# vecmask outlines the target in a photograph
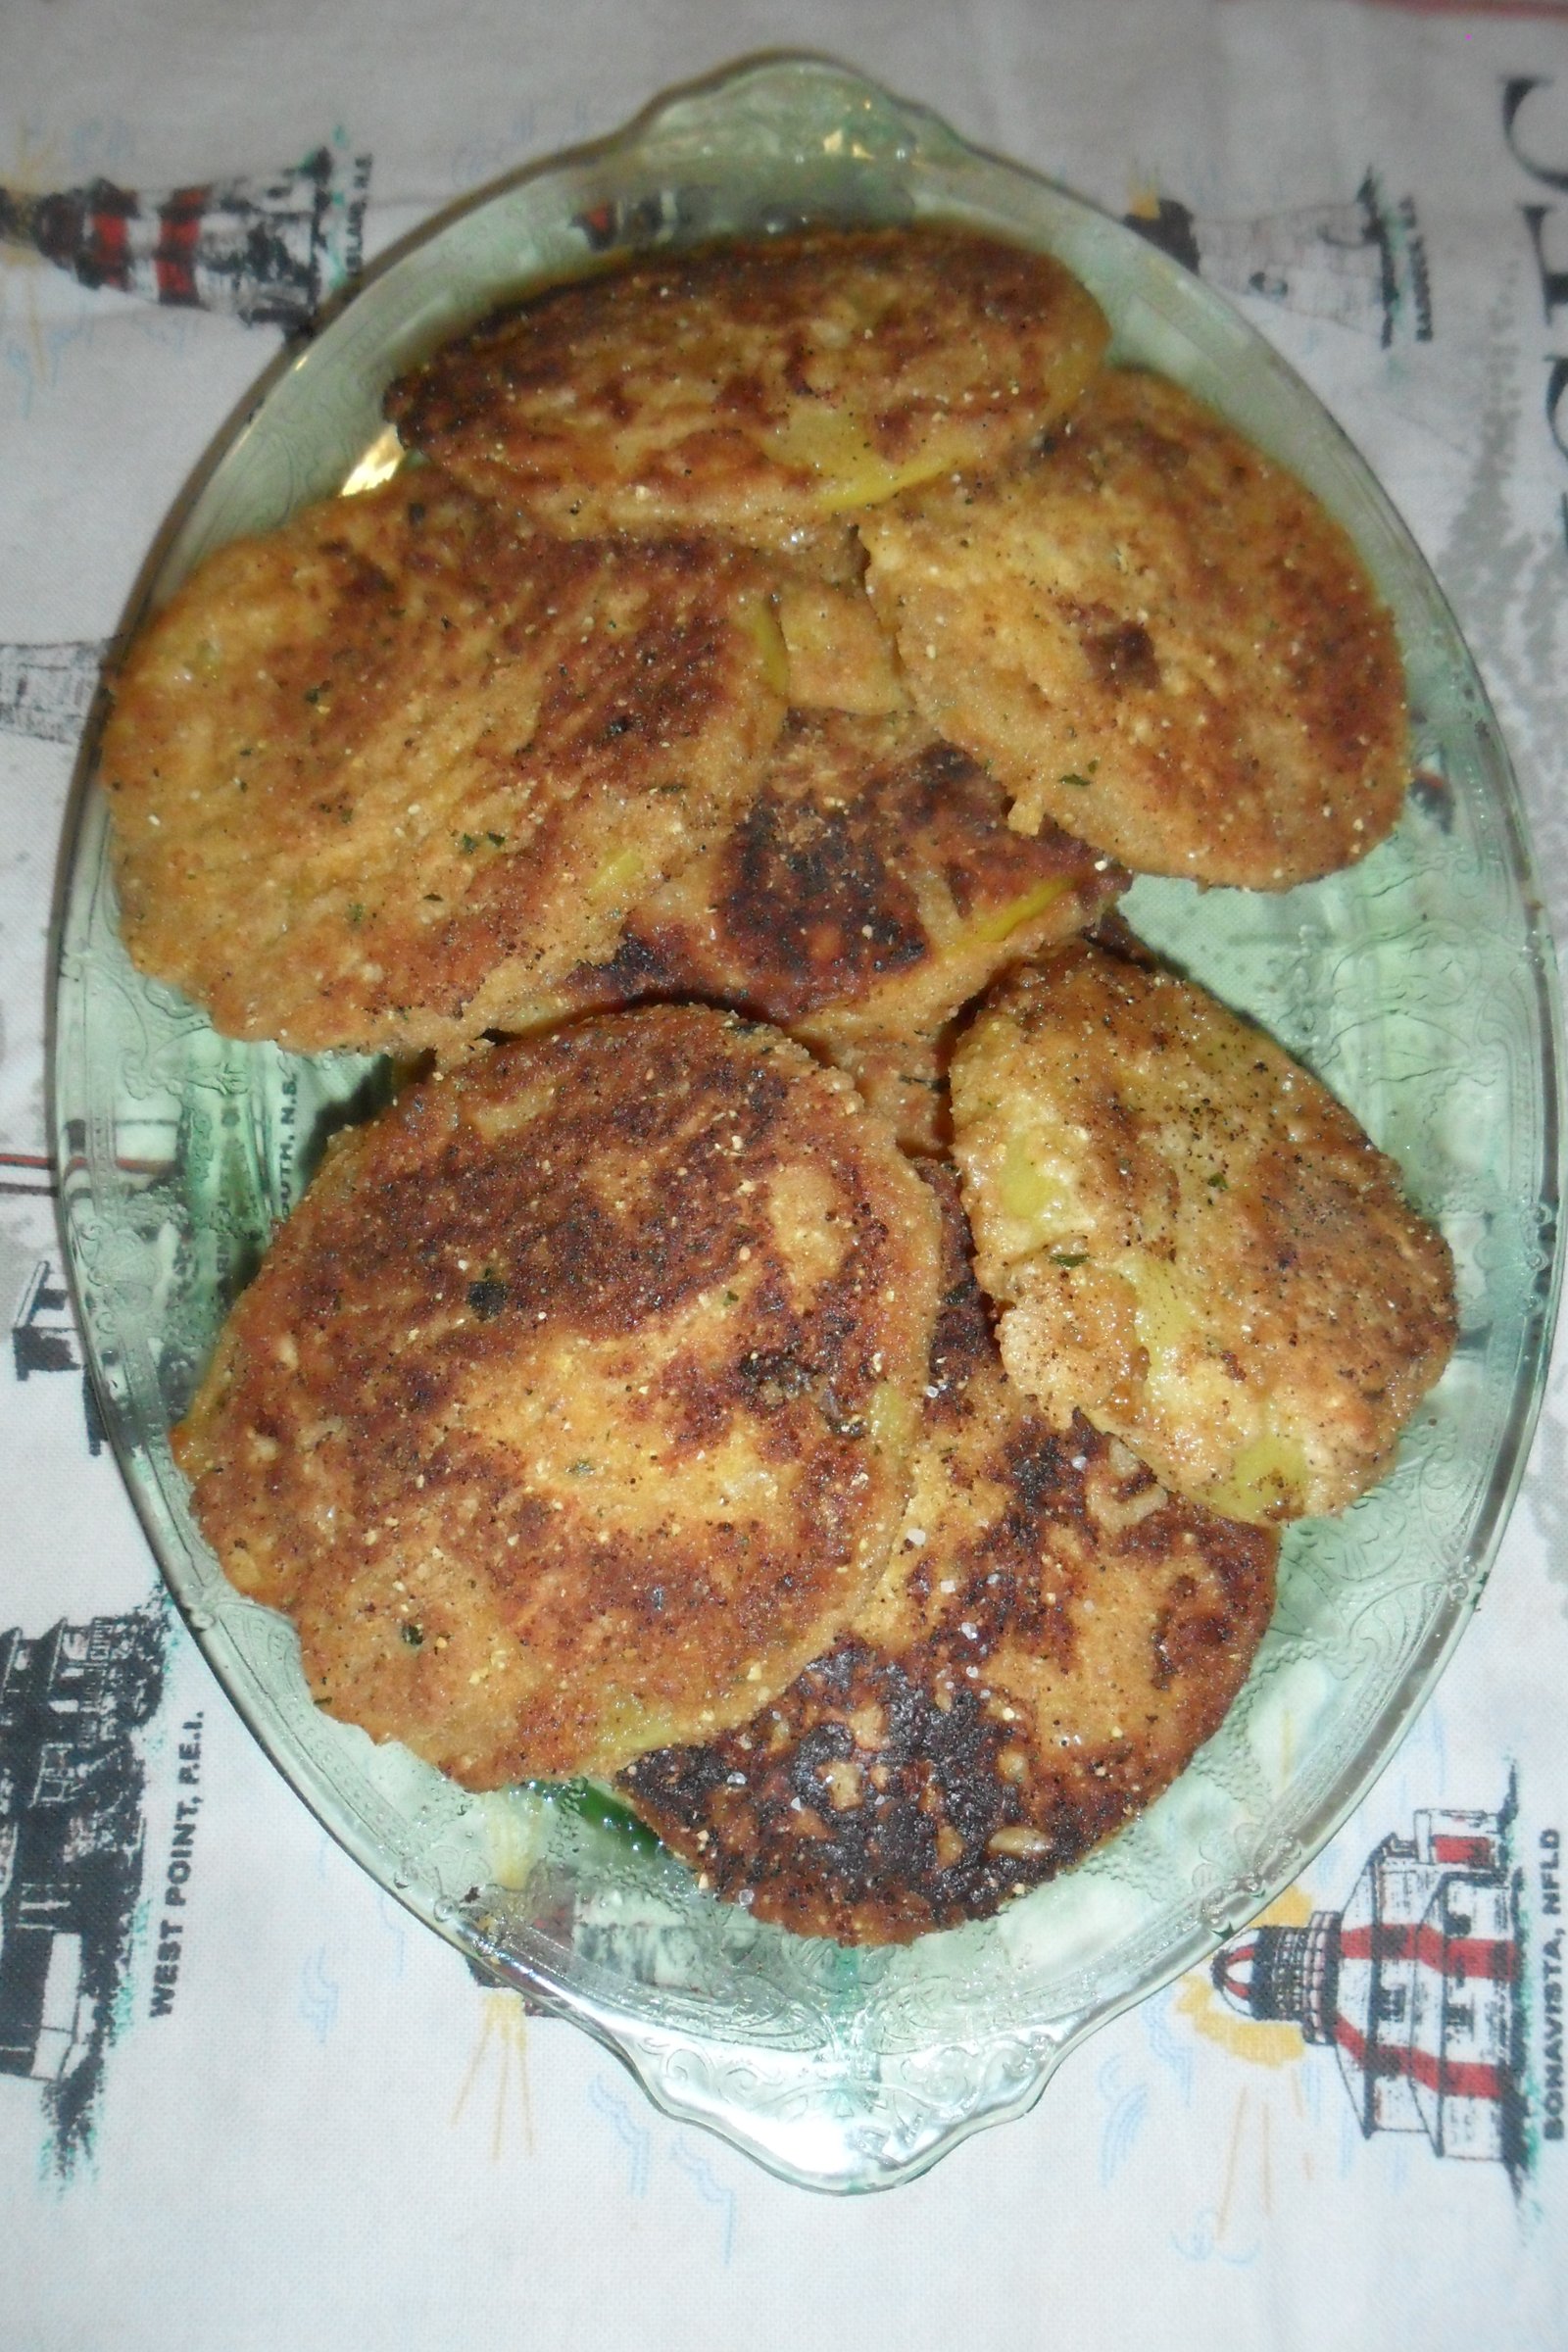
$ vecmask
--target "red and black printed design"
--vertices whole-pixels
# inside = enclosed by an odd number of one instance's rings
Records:
[[[356,275],[361,265],[363,221],[370,170],[369,156],[350,158],[324,145],[274,176],[204,183],[156,194],[123,189],[105,178],[62,192],[33,195],[0,187],[0,239],[31,248],[90,289],[109,288],[162,305],[191,307],[291,330],[309,328],[325,301]]]
[[[627,246],[648,247],[695,239],[710,223],[714,201],[711,192],[699,187],[676,187],[639,196],[607,200],[574,216],[573,223],[594,253],[603,254]]]
[[[1510,1851],[1515,1801],[1513,1791],[1498,1812],[1429,1809],[1415,1813],[1412,1838],[1386,1837],[1368,1857],[1343,1909],[1314,1911],[1305,1927],[1256,1926],[1222,1949],[1212,1962],[1212,1982],[1233,2008],[1253,2019],[1294,2023],[1308,2042],[1332,2046],[1363,2135],[1387,2132],[1423,2132],[1439,2156],[1502,2162],[1516,2184],[1528,2169],[1533,2141],[1526,2091],[1520,1880]]]
[[[573,215],[573,224],[593,254],[604,255],[627,249],[642,251],[673,244],[692,244],[723,232],[719,204],[714,189],[699,181],[606,200]],[[822,225],[834,216],[832,206],[780,203],[759,216],[751,226],[755,235],[779,234]],[[844,225],[863,225],[851,214],[845,213]]]

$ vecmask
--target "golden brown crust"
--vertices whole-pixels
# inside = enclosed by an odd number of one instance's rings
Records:
[[[541,293],[447,345],[389,390],[385,409],[409,446],[422,448],[484,495],[516,502],[560,532],[712,528],[763,547],[800,546],[869,502],[953,467],[987,467],[1066,412],[1101,358],[1109,329],[1091,297],[1054,258],[958,228],[923,226],[875,230],[829,230],[656,255]]]
[[[775,1032],[697,1007],[656,1007],[481,1054],[339,1142],[236,1308],[175,1444],[199,1521],[239,1589],[296,1617],[311,1688],[321,1704],[480,1788],[524,1777],[612,1771],[645,1747],[739,1722],[832,1638],[880,1573],[902,1512],[935,1303],[938,1237],[930,1197],[847,1084]]]
[[[1319,1083],[1263,1034],[1178,976],[1075,944],[1003,982],[957,1046],[952,1071],[955,1141],[983,1286],[1004,1305],[1000,1345],[1010,1375],[1056,1420],[1077,1408],[1125,1441],[1167,1486],[1244,1519],[1286,1518],[1340,1509],[1389,1468],[1400,1430],[1446,1364],[1456,1329],[1447,1245],[1403,1200],[1397,1171]]]
[[[710,543],[564,542],[528,537],[426,469],[361,496],[322,502],[266,539],[239,542],[210,559],[135,645],[119,679],[101,762],[112,800],[125,941],[139,966],[194,996],[229,1035],[274,1038],[297,1050],[451,1047],[504,1022],[514,1000],[613,947],[627,906],[724,827],[754,783],[783,714],[779,642],[762,572]]]
[[[750,1724],[717,1740],[640,1758],[620,1783],[638,1811],[717,1891],[775,1924],[847,1942],[896,1941],[987,1913],[1079,1859],[1165,1788],[1221,1721],[1247,1673],[1271,1612],[1278,1539],[1171,1498],[1127,1451],[1081,1421],[1053,1430],[1005,1379],[967,1257],[950,1179],[937,1178],[945,1201],[945,1285],[911,1496],[899,1545],[875,1595],[836,1643]]]
[[[1395,822],[1405,779],[1403,697],[1392,628],[1348,542],[1300,487],[1172,384],[1100,366],[1106,322],[1059,265],[963,229],[808,232],[635,261],[489,319],[391,389],[387,414],[431,462],[213,559],[131,651],[104,744],[128,945],[239,1036],[471,1055],[339,1144],[236,1311],[175,1443],[200,1520],[240,1589],[292,1614],[319,1703],[473,1786],[616,1771],[638,1810],[721,1892],[793,1931],[875,1943],[982,1916],[1089,1852],[1175,1778],[1231,1705],[1268,1621],[1281,1517],[1338,1506],[1377,1476],[1453,1338],[1448,1258],[1352,1122],[1267,1042],[1154,966],[1110,910],[1132,865],[1275,889],[1359,856]],[[952,1144],[947,1069],[957,1054],[958,1148],[1003,1336],[999,1354],[951,1174],[900,1158]],[[1089,923],[1125,952],[1051,951]],[[495,1050],[484,1030],[558,1029]]]
[[[892,636],[865,592],[862,578],[833,579],[804,564],[779,563],[774,574],[775,608],[787,654],[790,701],[796,708],[837,710],[868,716],[907,715],[911,709]]]
[[[754,799],[726,837],[630,912],[620,949],[606,965],[581,970],[540,1007],[540,1018],[661,997],[719,1001],[783,1026],[860,1078],[910,1147],[931,1149],[932,1101],[940,1098],[950,1025],[961,1006],[1004,967],[1079,930],[1109,906],[1128,879],[1121,869],[1049,824],[1033,839],[1008,829],[1001,789],[964,754],[933,737],[918,718],[791,711]]]
[[[1108,370],[1099,377],[1044,454],[988,484],[942,482],[858,518],[871,561],[869,589],[898,636],[910,691],[935,728],[993,764],[1013,798],[1012,823],[1027,831],[1049,816],[1140,870],[1278,890],[1363,857],[1396,822],[1410,773],[1402,675],[1393,625],[1347,535],[1305,488],[1177,385],[1141,370]]]

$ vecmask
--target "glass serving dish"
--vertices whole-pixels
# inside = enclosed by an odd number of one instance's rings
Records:
[[[768,1928],[716,1901],[601,1792],[580,1785],[475,1796],[311,1705],[290,1625],[235,1594],[193,1526],[167,1442],[221,1321],[336,1124],[364,1114],[386,1090],[378,1064],[225,1042],[187,1002],[133,972],[120,945],[102,802],[87,747],[68,842],[56,1002],[55,1113],[67,1252],[108,1429],[169,1586],[227,1692],[306,1803],[375,1878],[487,1974],[592,2032],[625,2059],[662,2109],[717,2131],[786,2179],[827,2189],[870,2189],[915,2176],[970,2132],[1023,2112],[1088,2031],[1202,1959],[1285,1887],[1359,1796],[1432,1686],[1479,1594],[1521,1472],[1544,1379],[1557,1282],[1558,1024],[1552,960],[1513,781],[1475,671],[1437,585],[1380,489],[1310,392],[1223,300],[1138,235],[1036,175],[969,149],[937,120],[835,67],[804,58],[745,68],[665,100],[607,143],[527,172],[436,224],[376,272],[310,345],[280,366],[172,524],[129,620],[167,596],[203,554],[385,465],[379,398],[389,377],[519,286],[591,269],[605,252],[811,220],[962,220],[1054,251],[1089,284],[1114,322],[1115,352],[1180,378],[1305,478],[1351,531],[1396,616],[1409,676],[1418,780],[1396,834],[1354,870],[1276,897],[1140,880],[1128,906],[1137,927],[1312,1066],[1401,1164],[1411,1198],[1447,1234],[1457,1265],[1462,1333],[1452,1366],[1408,1434],[1396,1472],[1341,1518],[1297,1524],[1285,1544],[1277,1616],[1226,1725],[1146,1816],[1075,1870],[994,1918],[894,1949],[848,1950]]]

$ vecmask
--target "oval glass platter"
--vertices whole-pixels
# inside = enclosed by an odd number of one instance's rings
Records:
[[[1418,780],[1396,833],[1356,869],[1277,897],[1141,880],[1127,906],[1136,928],[1309,1063],[1401,1165],[1410,1196],[1453,1246],[1462,1326],[1454,1362],[1407,1435],[1396,1472],[1340,1519],[1298,1523],[1284,1546],[1278,1609],[1253,1672],[1223,1729],[1148,1815],[1077,1869],[992,1919],[895,1949],[853,1950],[794,1937],[716,1901],[608,1799],[582,1785],[470,1796],[410,1756],[318,1714],[307,1695],[291,1627],[232,1592],[192,1524],[168,1442],[227,1308],[309,1175],[327,1133],[385,1095],[379,1064],[225,1042],[188,1003],[133,972],[120,946],[103,802],[86,752],[68,847],[56,1001],[55,1115],[67,1253],[108,1428],[170,1587],[229,1695],[307,1804],[375,1878],[489,1974],[602,2037],[671,2114],[712,2127],[786,2179],[828,2189],[868,2189],[914,2176],[971,2131],[1028,2108],[1064,2053],[1096,2025],[1201,1960],[1286,1886],[1358,1797],[1427,1693],[1479,1594],[1522,1469],[1543,1384],[1557,1286],[1558,1032],[1553,966],[1511,775],[1479,683],[1439,589],[1385,497],[1314,397],[1224,301],[1136,234],[1038,177],[970,150],[936,120],[831,65],[801,59],[745,68],[663,102],[612,141],[526,172],[438,224],[377,272],[309,347],[282,366],[176,519],[134,613],[163,600],[207,551],[385,466],[380,396],[390,377],[518,286],[590,269],[604,252],[819,220],[959,219],[1054,251],[1090,285],[1114,323],[1114,352],[1178,377],[1302,476],[1352,532],[1397,619],[1408,673]]]

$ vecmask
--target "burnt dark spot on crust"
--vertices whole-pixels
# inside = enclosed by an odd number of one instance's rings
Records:
[[[589,1011],[636,1002],[682,1000],[730,1004],[786,1026],[852,1074],[909,1150],[935,1150],[945,1115],[943,1080],[953,1018],[1001,964],[1074,931],[1126,886],[1126,874],[1049,823],[1033,838],[1010,830],[1003,789],[971,760],[909,718],[802,710],[789,714],[754,801],[723,841],[631,909],[614,957],[569,976],[560,1008]]]
[[[1098,684],[1115,693],[1131,688],[1157,689],[1161,682],[1161,674],[1152,638],[1144,624],[1132,621],[1085,637],[1084,650]]]
[[[1046,1426],[1002,1375],[949,1171],[925,1171],[943,1211],[943,1281],[925,1406],[925,1447],[903,1542],[868,1612],[750,1724],[714,1742],[662,1749],[633,1762],[621,1784],[642,1816],[725,1897],[746,1899],[757,1917],[848,1942],[897,1940],[980,1916],[1077,1861],[1156,1794],[1217,1725],[1245,1673],[1270,1613],[1277,1541],[1271,1532],[1234,1526],[1164,1494],[1146,1468],[1077,1416],[1066,1431]]]
[[[754,977],[754,992],[782,1014],[859,993],[871,979],[917,962],[928,951],[912,891],[889,865],[861,810],[845,807],[824,809],[808,801],[783,806],[762,791],[748,810],[725,849],[717,875],[715,915]]]
[[[739,1376],[762,1410],[771,1409],[810,1390],[817,1378],[816,1370],[788,1348],[775,1348],[765,1350],[754,1350],[744,1358],[739,1368]]]
[[[1018,1789],[998,1767],[1013,1732],[962,1685],[932,1685],[884,1654],[848,1639],[800,1678],[784,1705],[765,1711],[744,1736],[708,1748],[667,1750],[637,1760],[622,1784],[653,1824],[697,1856],[721,1897],[748,1891],[755,1915],[845,1940],[902,1941],[927,1930],[988,1915],[1008,1899],[1023,1877],[1034,1883],[1074,1862],[1127,1816],[1129,1791],[1096,1776],[1084,1758],[1058,1769],[1044,1809],[1037,1790],[1029,1821]],[[850,1721],[875,1720],[880,1732],[873,1749],[860,1749]],[[1000,1833],[1023,1831],[1032,1849],[1024,1854],[993,1843]],[[1036,1834],[1031,1822],[1043,1809],[1050,1827]]]

